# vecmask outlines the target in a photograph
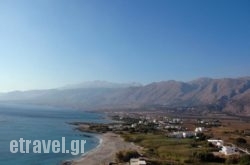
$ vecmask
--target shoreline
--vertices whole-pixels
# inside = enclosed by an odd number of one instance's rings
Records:
[[[101,136],[103,135],[101,134],[96,134],[94,135],[97,139],[98,138],[99,141],[97,146],[94,148],[84,153],[80,156],[79,157],[72,160],[74,163],[74,161],[78,161],[78,160],[83,158],[89,154],[91,154],[91,153],[96,151],[97,149],[98,151],[99,146],[100,148],[103,142],[103,140]]]
[[[100,165],[107,164],[107,165],[111,162],[115,162],[115,155],[118,151],[125,150],[140,150],[140,147],[132,143],[126,142],[123,139],[120,135],[114,133],[108,132],[109,133],[99,134],[98,133],[98,137],[100,140],[99,145],[95,148],[85,153],[79,158],[73,159],[71,165],[80,165],[87,164],[96,165]]]
[[[67,160],[65,160],[60,164],[65,165],[72,165],[82,159],[89,154],[91,154],[91,153],[96,151],[101,145],[103,141],[101,137],[103,135],[101,134],[96,134],[96,132],[94,136],[99,140],[99,141],[97,146],[88,151],[83,153],[83,154],[78,156],[78,157]]]

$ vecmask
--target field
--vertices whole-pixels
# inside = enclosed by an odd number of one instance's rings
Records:
[[[155,161],[160,162],[163,164],[188,164],[188,161],[191,161],[190,159],[193,159],[195,153],[212,151],[214,148],[210,147],[207,143],[206,141],[196,141],[193,139],[183,139],[169,138],[162,134],[157,134],[159,135],[153,134],[129,134],[127,133],[122,135],[126,141],[134,142],[135,143],[143,147],[144,147],[144,156],[148,158],[152,161]],[[210,163],[200,162],[196,161],[195,164],[217,164],[215,163]],[[189,164],[194,164],[193,160]]]
[[[123,132],[122,135],[126,141],[133,142],[143,147],[144,149],[143,155],[147,158],[149,162],[154,161],[161,165],[174,164],[182,165],[183,164],[191,164],[214,165],[218,165],[225,164],[231,157],[226,157],[206,158],[202,158],[202,156],[208,157],[213,152],[217,152],[220,150],[208,144],[206,140],[198,140],[194,138],[169,138],[164,132],[152,133],[135,133]],[[250,136],[246,136],[245,133],[246,130],[250,129],[250,123],[248,120],[240,118],[231,118],[227,116],[217,116],[206,120],[215,120],[220,121],[221,125],[217,126],[213,126],[207,127],[204,133],[208,137],[216,139],[221,139],[225,141],[225,143],[231,143],[235,144],[237,138],[244,138],[250,145]],[[200,126],[197,123],[197,118],[193,118],[189,117],[187,118],[183,117],[183,126],[189,130],[194,130],[195,127]]]
[[[250,144],[250,138],[249,136],[245,136],[244,133],[245,130],[250,129],[250,123],[246,121],[242,120],[221,120],[222,124],[222,126],[220,127],[216,127],[211,129],[210,131],[213,135],[214,137],[219,138],[227,142],[233,143],[235,138],[242,137],[248,141],[248,144]]]

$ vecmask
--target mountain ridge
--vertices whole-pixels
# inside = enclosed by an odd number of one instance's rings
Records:
[[[219,79],[205,78],[201,78],[186,82],[170,80],[171,81],[165,81],[155,82],[145,85],[137,85],[114,87],[109,87],[110,84],[92,87],[91,83],[89,88],[74,88],[42,90],[25,91],[25,92],[6,93],[0,96],[0,101],[19,102],[57,106],[63,106],[81,109],[87,109],[98,110],[103,109],[136,108],[159,105],[172,107],[185,106],[189,107],[196,106],[212,105],[223,111],[243,115],[250,115],[250,77],[241,77],[239,78],[225,78]]]
[[[60,89],[73,89],[90,88],[123,88],[137,86],[142,86],[142,84],[136,82],[122,83],[115,83],[106,81],[96,80],[94,81],[88,81],[76,84],[73,84],[67,85],[63,87],[59,88]]]

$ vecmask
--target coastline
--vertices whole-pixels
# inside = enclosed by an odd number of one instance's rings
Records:
[[[123,150],[140,150],[140,147],[132,143],[126,142],[120,136],[120,135],[114,133],[108,132],[109,133],[99,134],[98,137],[100,140],[100,141],[99,145],[95,148],[85,153],[78,159],[72,161],[72,165],[80,165],[87,164],[96,165],[100,165],[107,164],[107,165],[111,162],[115,162],[115,155],[118,151]]]
[[[83,158],[89,154],[91,154],[91,153],[96,151],[97,149],[98,151],[99,146],[100,148],[103,142],[102,135],[103,134],[95,134],[95,137],[98,138],[99,142],[97,146],[94,148],[84,153],[79,157],[75,159],[72,160],[73,162],[78,161],[78,160]]]

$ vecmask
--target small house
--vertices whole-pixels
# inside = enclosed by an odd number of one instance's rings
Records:
[[[225,155],[231,155],[239,153],[236,151],[236,147],[232,146],[222,146],[222,149],[219,151]]]
[[[144,160],[137,159],[135,158],[131,158],[130,161],[130,165],[146,165],[146,161]]]

